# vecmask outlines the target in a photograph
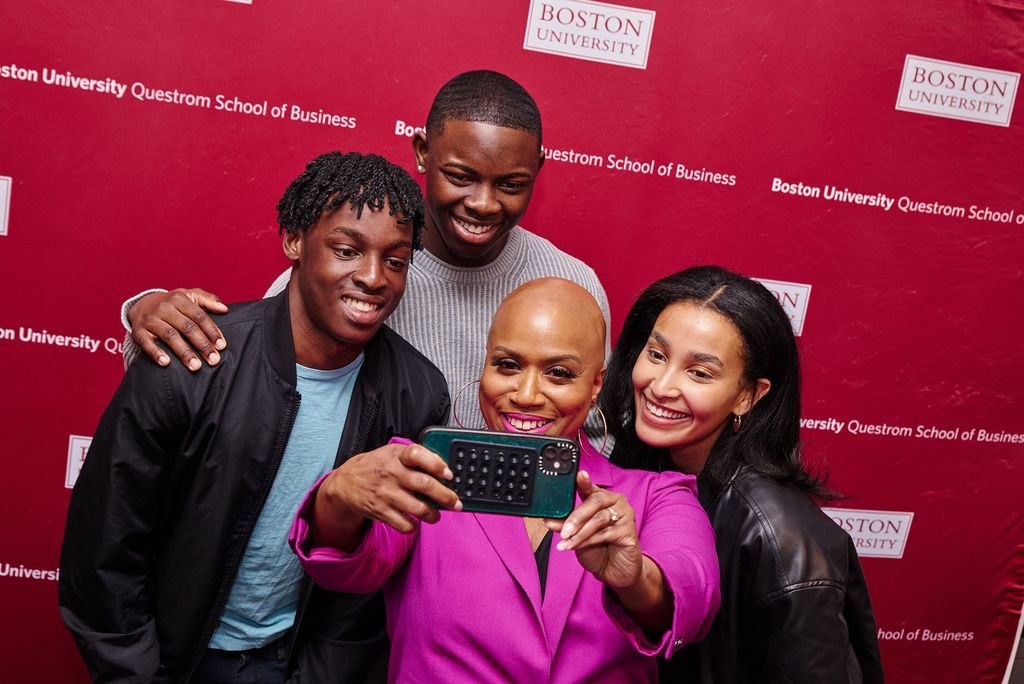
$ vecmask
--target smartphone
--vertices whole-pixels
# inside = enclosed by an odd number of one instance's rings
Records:
[[[565,518],[573,511],[580,454],[579,445],[570,438],[441,427],[428,427],[420,435],[419,443],[444,458],[454,475],[453,480],[439,480],[458,494],[466,511],[502,514],[529,517]]]

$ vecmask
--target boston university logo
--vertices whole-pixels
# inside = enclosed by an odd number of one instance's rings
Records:
[[[907,55],[895,109],[915,113],[1009,127],[1015,98],[1020,77],[1018,73],[973,66],[911,55]]]
[[[74,435],[70,435],[69,440],[65,487],[68,488],[73,488],[77,480],[93,437]]]
[[[523,49],[641,69],[646,69],[655,16],[655,11],[639,9],[589,0],[531,0]]]
[[[913,512],[880,511],[839,508],[821,508],[827,515],[851,536],[859,557],[902,558],[913,517]]]
[[[812,285],[759,278],[753,278],[767,288],[777,299],[789,317],[794,331],[794,335],[800,336],[806,315]]]

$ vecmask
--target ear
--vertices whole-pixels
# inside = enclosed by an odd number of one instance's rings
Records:
[[[302,231],[298,231],[292,232],[286,231],[283,238],[282,245],[285,256],[293,262],[298,262],[303,240],[303,235]]]
[[[758,401],[768,393],[771,387],[770,381],[765,378],[758,378],[748,391],[743,392],[739,401],[732,411],[737,415],[743,415],[750,411]]]
[[[538,161],[538,174],[543,166],[546,158],[543,148],[541,148],[540,155]]]
[[[591,403],[596,402],[598,396],[603,386],[603,382],[606,372],[606,367],[603,365],[595,376],[591,400]]]
[[[427,164],[427,157],[428,147],[425,133],[421,132],[416,132],[411,140],[416,161],[417,168],[425,168]]]

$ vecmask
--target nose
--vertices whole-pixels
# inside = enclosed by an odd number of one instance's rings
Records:
[[[368,291],[373,291],[381,289],[385,283],[382,260],[368,256],[361,259],[358,267],[353,275],[353,280],[364,289]]]
[[[680,396],[680,390],[673,370],[666,368],[662,368],[653,379],[649,386],[650,389],[655,398],[662,399],[674,398]]]
[[[543,397],[540,391],[539,380],[535,372],[527,371],[520,376],[514,392],[510,400],[517,406],[526,408],[527,407],[537,406],[543,403]]]
[[[471,194],[467,198],[464,203],[467,208],[475,214],[482,217],[492,215],[497,213],[501,210],[501,206],[497,199],[495,191],[488,183],[476,183]]]

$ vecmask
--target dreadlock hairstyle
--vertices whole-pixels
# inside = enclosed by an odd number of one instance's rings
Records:
[[[439,135],[448,120],[480,122],[525,131],[537,137],[539,145],[542,138],[542,130],[540,113],[535,101],[523,87],[511,78],[495,71],[478,70],[462,73],[449,80],[437,93],[428,115],[426,128],[428,135]]]
[[[291,182],[277,205],[280,233],[305,232],[319,221],[322,213],[333,211],[347,203],[351,204],[359,218],[365,206],[373,211],[387,210],[391,216],[399,215],[398,223],[411,223],[413,228],[413,250],[421,249],[421,234],[424,224],[424,212],[421,192],[419,186],[404,169],[375,154],[330,152],[319,156],[308,163],[304,172]]]
[[[818,498],[833,499],[839,496],[825,487],[824,481],[809,473],[801,462],[799,441],[800,399],[800,368],[797,347],[789,318],[774,296],[762,284],[719,266],[692,267],[658,281],[645,290],[630,309],[609,363],[599,403],[609,418],[609,429],[617,441],[612,460],[620,466],[658,471],[668,456],[667,450],[644,444],[635,433],[635,406],[631,372],[664,308],[684,301],[716,312],[732,323],[742,340],[743,381],[752,388],[759,377],[770,380],[770,390],[743,416],[741,429],[736,433],[727,425],[712,448],[703,472],[719,485],[724,485],[740,463],[779,482],[792,483]]]

